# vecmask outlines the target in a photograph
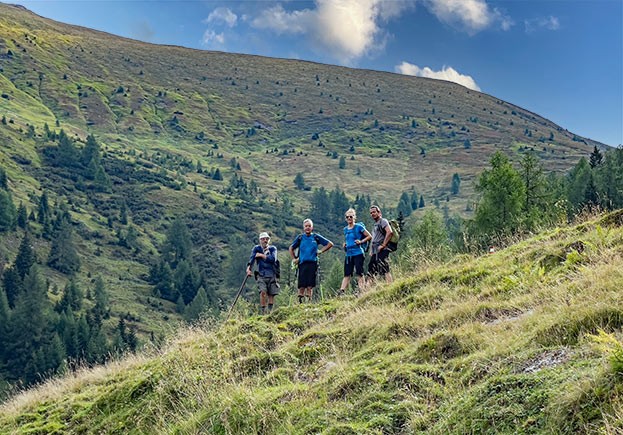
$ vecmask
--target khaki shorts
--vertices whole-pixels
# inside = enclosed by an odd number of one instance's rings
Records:
[[[257,281],[258,285],[259,292],[264,292],[271,296],[279,294],[280,289],[279,285],[274,277],[263,277],[259,276]]]

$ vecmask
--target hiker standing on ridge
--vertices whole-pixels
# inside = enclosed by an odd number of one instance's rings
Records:
[[[375,223],[372,235],[371,248],[371,257],[368,266],[368,273],[371,277],[379,275],[384,276],[387,282],[392,282],[392,278],[389,265],[389,256],[390,250],[388,244],[392,236],[393,231],[387,219],[383,218],[381,210],[377,205],[370,206],[370,214]]]
[[[326,252],[333,247],[333,243],[319,234],[313,232],[313,223],[311,219],[304,219],[303,224],[304,232],[296,237],[289,249],[290,254],[295,263],[298,264],[298,299],[301,304],[305,298],[311,303],[313,289],[316,285],[316,276],[318,268],[318,255]],[[295,254],[294,250],[298,248],[298,258]],[[323,245],[324,249],[318,251],[319,247]]]
[[[339,291],[339,295],[343,295],[348,287],[353,274],[357,274],[358,287],[362,290],[364,283],[364,267],[365,245],[372,238],[371,234],[367,231],[364,224],[356,222],[356,212],[352,207],[346,211],[345,216],[347,226],[343,228],[345,240],[343,247],[346,253],[344,264],[344,276]]]
[[[260,300],[260,309],[261,315],[272,311],[274,303],[274,296],[279,293],[279,284],[277,283],[276,266],[278,261],[277,256],[277,250],[275,246],[269,245],[270,237],[266,231],[259,234],[260,244],[253,247],[246,271],[247,276],[251,276],[254,263],[257,263],[257,270],[254,275],[258,285]]]

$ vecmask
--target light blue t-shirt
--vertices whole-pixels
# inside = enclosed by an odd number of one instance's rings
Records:
[[[360,255],[364,254],[364,244],[357,245],[354,240],[362,240],[365,236],[364,232],[366,231],[364,223],[358,222],[351,228],[347,227],[349,226],[344,227],[344,234],[346,246],[346,256],[353,256]]]

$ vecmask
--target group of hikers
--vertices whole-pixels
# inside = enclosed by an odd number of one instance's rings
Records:
[[[380,206],[372,205],[368,211],[375,224],[371,234],[362,222],[356,222],[356,212],[352,207],[344,213],[347,224],[344,228],[344,239],[343,248],[345,252],[343,279],[339,291],[340,296],[345,294],[352,277],[356,275],[359,288],[363,288],[367,280],[363,270],[367,244],[370,243],[370,256],[367,276],[371,278],[382,276],[389,282],[392,280],[389,263],[389,253],[395,250],[396,246],[391,243],[393,230],[388,220],[382,217]],[[333,242],[314,231],[312,219],[304,219],[303,224],[303,232],[296,237],[288,249],[293,262],[298,268],[297,286],[299,303],[312,300],[313,290],[317,283],[318,256],[328,251],[334,246]],[[259,234],[259,244],[253,247],[246,269],[247,278],[255,274],[260,298],[260,309],[262,314],[272,311],[274,304],[274,297],[279,293],[277,248],[270,244],[270,235],[265,231]],[[253,267],[257,266],[254,274]]]

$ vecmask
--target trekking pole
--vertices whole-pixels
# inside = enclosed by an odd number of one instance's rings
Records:
[[[244,288],[247,280],[249,276],[245,274],[245,277],[241,286],[237,293],[235,298],[228,312],[225,322],[228,320],[234,307],[236,304]]]

